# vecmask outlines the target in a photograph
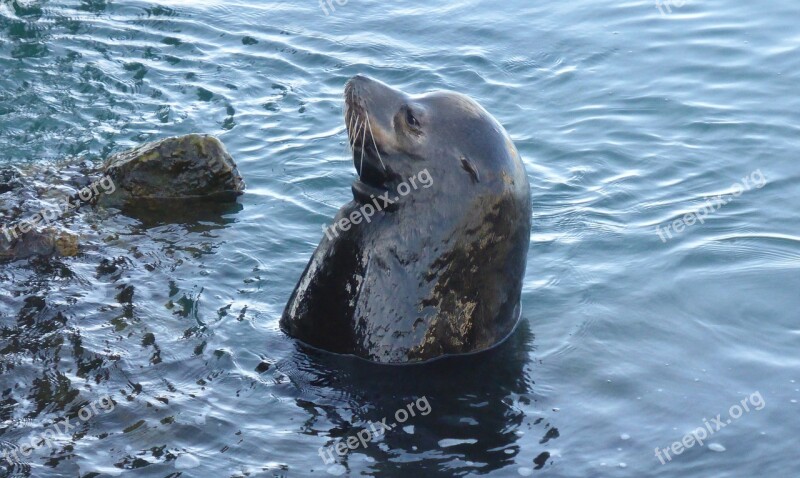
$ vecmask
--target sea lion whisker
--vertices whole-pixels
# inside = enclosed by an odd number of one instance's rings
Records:
[[[371,122],[367,113],[366,116],[367,125],[369,128],[370,132],[370,136],[371,138],[380,162],[384,170],[384,171],[389,172],[388,171],[383,162],[378,148],[376,142],[373,131],[371,127]]]
[[[356,128],[356,132],[354,136],[353,145],[353,149],[355,152],[355,149],[358,144],[358,138],[361,133],[361,132],[365,127],[365,123],[362,119],[361,124],[359,124]]]
[[[367,128],[368,114],[367,115],[367,119],[365,122],[364,120],[363,129],[363,135],[361,147],[361,154],[359,172],[359,176],[361,176],[363,172],[363,164],[364,152],[366,148],[366,136]]]
[[[346,130],[348,138],[348,146],[351,146],[352,141],[351,140],[352,129],[353,123],[353,115],[349,115],[349,123]]]
[[[348,104],[345,96],[345,101],[343,101],[342,108],[342,112],[343,116],[345,119],[345,121],[348,121],[350,117],[349,105]]]
[[[349,143],[353,152],[355,149],[355,145],[357,137],[359,131],[359,127],[358,122],[360,118],[357,114],[356,116],[355,122],[355,126],[356,130],[355,131],[349,139]]]

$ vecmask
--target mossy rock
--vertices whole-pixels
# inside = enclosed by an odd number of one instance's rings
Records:
[[[67,231],[54,228],[45,228],[43,229],[32,229],[24,233],[17,232],[0,234],[0,261],[12,261],[30,258],[35,256],[44,257],[58,256],[63,257],[73,257],[79,254],[79,237]],[[11,240],[6,236],[11,234]]]
[[[186,136],[169,138],[144,145],[112,156],[104,163],[103,172],[114,181],[114,190],[99,197],[102,205],[121,206],[139,200],[160,200],[209,198],[230,203],[244,192],[245,184],[234,161],[220,140],[210,135],[191,134]]]

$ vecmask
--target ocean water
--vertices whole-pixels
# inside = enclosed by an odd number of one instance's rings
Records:
[[[82,253],[74,258],[0,264],[0,454],[0,477],[205,477],[410,476],[696,477],[792,476],[800,472],[796,438],[800,423],[800,223],[797,212],[800,144],[800,3],[787,1],[664,0],[542,2],[477,0],[390,2],[352,0],[323,7],[315,1],[1,1],[0,6],[0,165],[52,165],[67,157],[98,164],[111,153],[166,136],[198,132],[218,134],[236,160],[249,188],[237,206],[172,218],[99,211],[86,215],[77,226],[85,235]],[[290,293],[335,211],[351,198],[350,185],[355,176],[341,119],[344,81],[361,72],[412,93],[448,88],[471,95],[505,125],[523,156],[532,188],[533,223],[519,330],[492,352],[411,367],[382,367],[309,350],[281,333],[277,322]],[[399,424],[325,463],[326,450],[385,419]]]

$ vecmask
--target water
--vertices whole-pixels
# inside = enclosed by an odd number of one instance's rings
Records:
[[[800,248],[797,212],[800,37],[797,2],[746,3],[718,0],[677,1],[661,14],[652,1],[501,2],[475,1],[386,2],[351,0],[326,16],[317,2],[108,2],[96,0],[0,5],[0,161],[9,164],[51,164],[68,156],[99,163],[108,153],[169,135],[204,132],[220,135],[246,178],[249,190],[235,209],[201,210],[181,219],[92,213],[72,225],[84,234],[84,252],[76,258],[0,265],[0,441],[3,449],[17,449],[69,416],[76,428],[3,468],[3,476],[269,477],[344,476],[636,476],[789,476],[800,471],[795,439],[800,422],[800,329],[797,324]],[[503,347],[489,353],[410,368],[386,368],[308,351],[280,333],[276,322],[303,268],[338,207],[349,200],[353,173],[341,118],[342,84],[355,73],[366,73],[412,93],[445,87],[472,95],[506,126],[524,157],[533,191],[534,215],[520,329]],[[324,463],[318,451],[423,398],[431,408],[331,464]],[[654,451],[667,448],[720,414],[724,428],[661,464]],[[673,225],[664,242],[657,232],[721,193],[729,202],[697,223]],[[81,421],[78,410],[107,395],[116,406]],[[750,410],[726,424],[731,407],[745,403]]]

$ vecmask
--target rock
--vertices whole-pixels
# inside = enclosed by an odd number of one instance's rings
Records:
[[[107,160],[103,167],[104,173],[114,181],[115,191],[101,196],[100,203],[109,206],[120,206],[141,199],[187,199],[205,197],[232,203],[244,191],[245,185],[234,161],[218,138],[207,135],[193,134],[181,137],[169,138],[114,155]]]
[[[26,259],[34,256],[47,257],[53,256],[72,257],[79,253],[79,236],[67,230],[63,220],[85,202],[77,198],[77,190],[71,184],[89,180],[84,169],[78,168],[74,162],[63,162],[56,169],[49,165],[41,166],[28,165],[23,169],[13,167],[0,170],[0,262]],[[68,199],[73,206],[67,207]]]
[[[176,219],[212,216],[216,217],[241,206],[235,199],[244,192],[245,185],[232,158],[218,139],[211,136],[194,134],[150,143],[110,157],[99,171],[81,161],[69,160],[57,165],[36,165],[24,168],[0,168],[0,261],[12,261],[38,256],[73,257],[79,253],[79,243],[86,238],[67,231],[66,218],[75,214],[84,205],[100,204],[119,208],[144,221],[169,222]],[[167,208],[164,200],[170,201]]]
[[[79,254],[78,236],[65,231],[55,234],[54,250],[62,257],[73,257]]]
[[[11,261],[25,259],[36,256],[48,257],[56,255],[64,257],[71,257],[77,255],[79,251],[78,240],[77,236],[66,231],[53,228],[46,228],[41,230],[33,229],[24,233],[14,232],[4,230],[0,237],[0,261]]]
[[[6,193],[22,187],[22,178],[20,172],[15,168],[10,168],[6,169],[0,170],[0,194]]]

